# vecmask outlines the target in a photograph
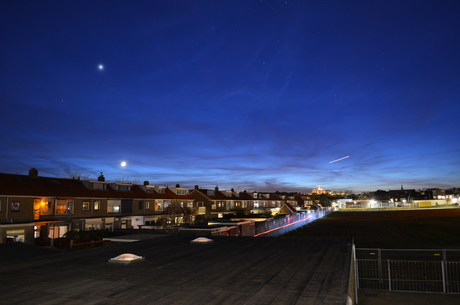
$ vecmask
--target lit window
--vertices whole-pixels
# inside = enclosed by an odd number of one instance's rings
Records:
[[[43,215],[52,215],[53,213],[53,202],[51,201],[45,200],[40,202],[40,214]]]
[[[73,201],[71,200],[63,200],[57,199],[56,202],[56,214],[65,215],[73,214]]]
[[[15,242],[24,242],[25,236],[25,230],[7,230],[6,233],[6,239],[8,243],[8,241]]]
[[[119,213],[120,211],[120,204],[115,204],[109,203],[108,206],[107,212],[110,213]]]
[[[89,210],[89,202],[83,202],[82,207],[83,210]]]
[[[159,211],[163,211],[163,202],[161,201],[156,201],[155,204],[155,210]]]
[[[100,202],[94,202],[94,210],[99,210],[100,208]]]

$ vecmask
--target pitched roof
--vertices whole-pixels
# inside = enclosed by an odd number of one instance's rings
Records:
[[[85,186],[83,182],[77,179],[44,177],[40,176],[22,175],[0,173],[0,195],[15,196],[57,197],[103,198],[121,198],[156,199],[178,199],[191,200],[193,197],[177,195],[168,190],[165,194],[161,194],[154,191],[150,192],[145,192],[139,185],[133,185],[129,191],[118,191],[111,187],[112,183],[107,183],[109,186],[105,189],[90,189]]]
[[[238,200],[239,198],[234,196],[230,197],[227,196],[217,190],[199,189],[195,189],[191,191],[193,192],[198,192],[209,199],[210,200]],[[214,193],[214,195],[210,195],[209,196],[208,191],[213,191]]]
[[[87,196],[86,194],[88,189],[79,181],[74,179],[53,178],[43,177],[39,176],[35,178],[28,175],[22,175],[8,174],[0,173],[0,194],[5,195],[28,196],[71,196],[76,197],[83,196],[81,197]]]
[[[286,203],[283,204],[283,205],[280,209],[279,213],[282,214],[291,214],[296,213],[296,209],[293,206],[286,202]]]

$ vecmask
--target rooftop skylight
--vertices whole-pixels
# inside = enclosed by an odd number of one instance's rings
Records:
[[[109,262],[113,263],[117,263],[128,264],[132,262],[143,260],[144,260],[144,257],[135,255],[130,253],[125,253],[110,259]]]
[[[197,238],[191,241],[191,243],[197,243],[201,244],[206,243],[210,243],[214,241],[211,239],[209,239],[205,237],[200,237],[198,238]]]

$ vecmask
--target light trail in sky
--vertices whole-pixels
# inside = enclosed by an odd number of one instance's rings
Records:
[[[328,162],[330,163],[333,163],[344,159],[349,158],[349,156],[346,156],[341,158]]]

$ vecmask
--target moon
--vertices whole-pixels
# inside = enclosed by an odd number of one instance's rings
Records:
[[[124,167],[128,164],[124,161],[123,161],[119,164],[123,167]]]
[[[98,67],[98,69],[102,71],[104,69],[104,65],[103,64],[99,64]]]

